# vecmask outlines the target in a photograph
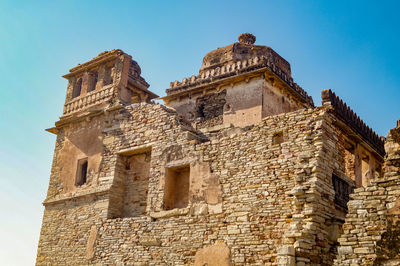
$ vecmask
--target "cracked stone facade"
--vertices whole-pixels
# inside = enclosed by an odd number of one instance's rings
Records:
[[[239,42],[212,51],[205,56],[198,75],[171,83],[163,98],[165,105],[152,102],[158,96],[149,90],[149,85],[141,75],[139,64],[121,50],[103,52],[93,59],[72,69],[65,77],[69,80],[63,114],[49,131],[57,135],[52,167],[36,261],[37,265],[330,265],[355,259],[349,249],[363,255],[349,235],[353,206],[367,203],[352,200],[347,206],[350,193],[359,191],[388,182],[383,178],[384,140],[378,136],[338,97],[330,90],[322,91],[322,105],[315,107],[312,98],[292,79],[290,64],[269,47],[255,44],[255,36],[246,33],[239,36]],[[394,219],[385,224],[389,231],[376,230],[385,235],[377,240],[379,248],[372,250],[378,259],[398,258],[387,248],[396,236],[398,221]],[[393,166],[386,161],[385,177]],[[363,218],[369,216],[362,211]]]

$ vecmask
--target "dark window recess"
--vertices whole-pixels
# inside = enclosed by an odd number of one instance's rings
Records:
[[[88,92],[92,91],[96,89],[96,87],[98,80],[98,74],[96,73],[94,73],[92,77],[92,82],[90,88],[89,87]]]
[[[189,199],[190,174],[190,165],[185,165],[187,166],[182,166],[178,168],[170,168],[166,169],[166,175],[164,191],[164,209],[168,210],[176,208],[184,208],[188,205]]]
[[[205,116],[204,111],[205,105],[203,104],[201,104],[198,109],[198,117],[204,118]]]
[[[82,166],[81,169],[81,176],[82,184],[86,183],[87,179],[87,173],[88,163],[89,162],[85,161]]]
[[[349,195],[354,192],[353,191],[354,188],[348,183],[346,181],[335,175],[332,175],[332,181],[335,192],[335,203],[340,206],[346,209],[347,209],[347,204],[349,200]]]
[[[82,80],[83,79],[79,78],[74,87],[73,91],[72,98],[78,97],[81,94]]]
[[[111,67],[106,67],[104,77],[103,85],[108,85],[113,83],[112,71],[112,67],[110,66]]]
[[[76,185],[80,186],[86,183],[87,182],[87,178],[88,162],[89,161],[86,160],[78,162],[78,170],[77,174]]]

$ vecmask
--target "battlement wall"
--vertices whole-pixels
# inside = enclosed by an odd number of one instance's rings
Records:
[[[326,104],[330,104],[333,108],[338,116],[343,119],[347,126],[351,127],[354,131],[361,135],[365,140],[379,152],[382,157],[385,153],[384,146],[384,140],[369,127],[365,123],[350,107],[331,90],[327,88],[327,90],[322,91],[322,105]]]

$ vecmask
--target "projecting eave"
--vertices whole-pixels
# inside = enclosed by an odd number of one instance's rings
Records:
[[[51,127],[53,128],[48,128],[44,130],[48,132],[49,132],[56,135],[58,134],[58,129],[55,127]]]
[[[121,55],[125,54],[122,50],[118,49],[114,49],[114,50],[102,52],[98,56],[87,62],[79,65],[69,70],[70,73],[64,75],[61,77],[68,79],[72,76],[76,75],[77,74],[94,68],[104,63],[105,62],[110,61]]]
[[[134,79],[130,77],[129,76],[128,83],[128,88],[134,91],[136,89],[148,95],[150,99],[158,98],[159,96],[156,94],[147,89],[149,86],[149,85],[143,78],[141,79]]]

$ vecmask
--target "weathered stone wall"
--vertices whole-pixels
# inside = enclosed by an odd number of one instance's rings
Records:
[[[65,193],[74,193],[90,189],[97,186],[99,169],[102,158],[103,147],[102,138],[102,130],[104,126],[104,117],[98,116],[88,120],[82,120],[78,122],[67,125],[60,130],[57,137],[52,169],[50,181],[48,190],[47,199],[51,199]],[[77,161],[86,157],[88,161],[88,174],[87,183],[80,188],[75,185],[75,179],[77,168]]]
[[[301,105],[291,96],[289,94],[286,90],[283,85],[278,82],[275,77],[267,77],[264,82],[262,105],[263,105],[262,110],[262,117],[288,112],[291,112],[296,110],[301,109]]]
[[[370,128],[338,97],[330,90],[322,91],[322,106],[315,108],[312,98],[292,79],[289,64],[269,47],[254,45],[255,36],[247,33],[239,36],[239,42],[211,52],[205,56],[199,75],[171,83],[163,100],[174,109],[150,102],[158,96],[148,90],[149,84],[142,78],[140,66],[121,50],[103,52],[93,59],[74,68],[65,76],[69,81],[63,115],[48,131],[57,134],[57,138],[37,257],[37,265],[210,265],[331,265],[337,256],[336,264],[399,264],[400,168],[400,125],[390,132],[386,146],[388,153],[385,168],[385,179],[372,181],[371,185],[357,190],[348,206],[349,211],[344,225],[349,195],[355,187],[363,186],[382,175],[383,140]],[[338,237],[341,245],[338,250]]]
[[[196,251],[204,247],[223,242],[229,249],[232,263],[239,264],[251,263],[268,264],[300,262],[327,263],[331,260],[328,251],[330,247],[325,223],[327,214],[332,212],[333,200],[330,175],[322,173],[324,163],[319,161],[328,140],[323,128],[328,127],[327,114],[323,109],[310,109],[268,117],[258,124],[245,129],[231,128],[212,134],[206,142],[194,133],[188,124],[181,121],[178,115],[159,105],[139,104],[108,114],[103,132],[104,151],[98,186],[108,188],[109,204],[106,218],[93,213],[84,227],[67,228],[62,222],[58,224],[74,234],[65,237],[69,240],[75,234],[82,235],[84,240],[88,240],[94,225],[97,232],[96,241],[92,241],[93,257],[88,263],[143,262],[165,263],[172,262],[177,264],[194,263]],[[147,196],[146,215],[121,219],[124,207],[125,174],[118,175],[118,162],[122,157],[145,150],[151,147],[151,163]],[[166,211],[163,205],[166,168],[190,164],[189,205],[185,208]],[[63,255],[71,263],[80,263],[84,257],[75,255],[67,249]],[[276,132],[283,132],[283,143],[273,144],[271,140]],[[77,207],[66,210],[60,207],[59,212],[69,215],[79,211],[79,201]],[[57,224],[61,215],[55,211],[49,219],[50,223]],[[44,244],[49,236],[45,225],[41,240]],[[57,261],[58,253],[45,253]],[[41,260],[47,264],[49,256]]]
[[[43,218],[40,238],[38,248],[36,262],[37,265],[82,265],[87,264],[88,260],[87,250],[88,240],[92,225],[102,217],[106,217],[106,212],[108,201],[105,195],[97,194],[99,195],[88,195],[84,197],[76,197],[73,199],[55,203],[56,204],[46,204]]]
[[[344,232],[339,239],[340,245],[338,249],[339,254],[335,265],[347,265],[351,264],[358,265],[370,265],[375,264],[380,265],[396,259],[397,263],[392,265],[398,265],[399,256],[398,258],[399,251],[398,244],[400,240],[399,236],[394,233],[399,230],[398,222],[400,203],[395,201],[400,197],[400,176],[379,180],[373,180],[369,186],[356,189],[352,195],[352,199],[348,204],[349,209],[343,229]]]
[[[261,122],[244,128],[224,127],[205,135],[195,131],[188,122],[177,113],[161,105],[140,103],[105,112],[91,121],[101,121],[103,127],[96,141],[101,140],[102,146],[101,162],[95,181],[70,193],[62,189],[67,182],[62,179],[58,157],[54,161],[39,247],[37,264],[113,264],[117,263],[194,264],[207,261],[204,254],[220,254],[214,250],[223,250],[221,257],[209,258],[216,261],[228,261],[235,265],[251,264],[331,264],[335,255],[337,240],[345,210],[334,203],[335,193],[332,184],[332,173],[352,183],[346,175],[346,167],[343,161],[343,131],[334,123],[335,115],[326,107],[300,110],[264,118]],[[187,207],[170,209],[166,204],[166,176],[169,169],[179,169],[183,167],[190,169],[188,188],[175,188],[188,197]],[[68,127],[59,133],[56,149],[56,155],[63,148]],[[80,127],[85,128],[85,122],[81,121],[71,125],[77,133]]]
[[[123,207],[122,217],[126,217],[142,215],[146,213],[147,199],[148,190],[149,182],[150,162],[151,158],[151,152],[145,152],[129,156],[127,156],[126,160],[123,166],[125,169],[124,195],[123,196],[124,200]]]
[[[400,212],[400,140],[399,136],[400,128],[390,130],[385,146],[387,154],[385,160],[385,174],[383,179],[375,179],[367,186],[356,189],[352,195],[352,199],[348,204],[349,211],[346,217],[346,221],[343,227],[344,232],[339,239],[340,245],[338,249],[339,254],[334,264],[338,265],[398,265],[400,262],[400,249],[399,245],[400,241],[400,226],[399,222]]]
[[[196,110],[195,117],[201,119],[199,124],[197,128],[201,128],[215,126],[223,123],[223,116],[224,106],[226,102],[226,90],[222,90],[222,91],[210,94],[205,95],[196,99]]]
[[[99,170],[101,165],[103,152],[102,131],[104,127],[104,116],[97,116],[90,119],[82,119],[65,126],[58,131],[47,197],[44,203],[45,208],[40,239],[38,247],[37,260],[37,265],[69,264],[72,258],[72,262],[81,263],[86,262],[86,250],[88,231],[95,221],[102,217],[107,217],[108,200],[103,188],[98,185]],[[77,170],[77,161],[82,158],[87,158],[88,163],[87,182],[81,186],[75,185]]]
[[[300,129],[308,123],[290,129],[287,121],[294,118],[288,115],[267,120],[251,129],[238,132],[236,129],[228,130],[222,135],[215,136],[209,141],[197,144],[176,140],[168,145],[160,145],[156,143],[152,146],[152,163],[149,196],[151,202],[149,212],[150,216],[135,217],[128,219],[108,219],[98,224],[99,236],[97,241],[94,262],[110,263],[117,261],[126,261],[162,263],[173,262],[177,264],[193,263],[196,251],[204,246],[211,245],[217,241],[221,241],[227,244],[231,251],[232,263],[276,263],[277,256],[276,246],[282,245],[283,235],[287,230],[292,219],[292,198],[288,195],[295,185],[293,169],[298,162],[298,154],[308,149],[306,145],[301,145],[299,140],[304,137]],[[191,189],[189,206],[184,209],[177,209],[173,212],[164,211],[163,202],[165,167],[190,164],[191,168],[191,188],[201,180],[193,180],[192,172],[197,171],[195,166],[198,162],[202,164],[208,164],[213,175],[217,177],[214,183],[220,184],[223,193],[212,202],[207,195],[211,189],[200,190],[203,185],[198,185],[199,189]],[[272,145],[272,134],[280,130],[285,131],[286,142],[278,145]],[[116,150],[128,149],[128,146],[117,140],[112,143]],[[297,114],[312,123],[311,111],[308,116]],[[132,139],[137,139],[137,135],[131,130]],[[124,120],[127,125],[133,122]],[[298,146],[294,140],[299,138]],[[143,138],[141,144],[147,141]]]
[[[257,77],[246,81],[241,81],[231,85],[229,84],[225,85],[227,91],[226,102],[228,108],[226,108],[224,113],[223,120],[224,123],[230,123],[236,126],[242,127],[250,125],[261,122],[262,116],[262,110],[264,82],[265,82],[262,77]]]
[[[127,110],[114,111],[92,118],[92,124],[87,125],[88,121],[84,120],[73,123],[63,128],[59,129],[48,192],[45,202],[45,210],[37,260],[37,264],[81,264],[87,262],[85,253],[87,242],[92,226],[100,219],[116,215],[120,217],[124,214],[123,210],[130,212],[130,206],[124,208],[124,203],[137,205],[137,201],[129,194],[126,199],[125,181],[129,184],[129,180],[121,179],[123,175],[117,175],[119,170],[126,173],[126,168],[118,167],[118,161],[123,158],[125,154],[118,154],[114,149],[111,153],[110,148],[114,138],[118,138],[118,142],[123,144],[118,147],[140,146],[158,140],[163,140],[167,143],[179,140],[180,132],[188,132],[181,129],[179,116],[175,113],[171,113],[168,109],[159,105],[148,104],[144,106],[137,104],[134,112],[130,113],[128,106]],[[72,135],[81,143],[87,142],[84,147],[96,148],[93,142],[101,141],[101,153],[99,171],[93,171],[94,178],[89,178],[88,183],[80,187],[74,186],[72,191],[64,189],[74,182],[76,176],[74,171],[70,171],[69,175],[62,175],[62,168],[69,167],[74,170],[76,166],[72,160],[69,165],[64,165],[60,157],[66,157],[74,153],[61,153],[66,145],[72,149],[76,149],[75,145],[68,145],[68,135]],[[98,121],[103,126],[99,128],[102,135],[85,134],[93,128],[98,133]],[[135,132],[131,135],[124,135],[119,124],[123,119],[126,123],[121,128],[126,131]],[[146,197],[139,202],[139,210],[143,212],[143,202],[151,199]],[[108,135],[108,131],[113,131],[114,135]],[[187,134],[180,138],[189,139]],[[88,153],[89,158],[94,154]],[[143,190],[142,195],[146,194]]]
[[[208,141],[198,141],[191,138],[176,138],[167,142],[163,139],[149,142],[147,136],[156,137],[151,133],[145,133],[149,125],[141,126],[141,120],[154,121],[144,115],[152,112],[147,105],[136,121],[122,119],[119,128],[127,129],[125,133],[117,133],[119,129],[109,130],[107,138],[114,139],[107,146],[111,155],[121,151],[126,152],[144,149],[142,142],[152,146],[151,165],[147,215],[125,219],[113,219],[101,220],[96,223],[99,233],[93,262],[112,263],[116,261],[126,261],[164,263],[173,262],[177,264],[194,263],[197,250],[215,243],[225,243],[230,250],[231,261],[236,264],[257,263],[262,264],[292,263],[306,264],[311,263],[332,264],[337,236],[344,210],[338,209],[334,202],[335,191],[332,186],[332,172],[346,179],[341,150],[336,145],[342,133],[332,122],[335,117],[323,108],[305,110],[268,117],[258,124],[244,129],[230,128],[211,134]],[[189,205],[185,208],[166,211],[163,205],[165,168],[181,166],[190,164],[190,182]],[[273,144],[273,135],[282,131],[283,143]],[[123,115],[134,116],[137,111],[132,110]],[[138,142],[126,141],[127,137]]]
[[[283,84],[277,81],[276,77],[269,76],[263,72],[259,74],[246,77],[236,77],[219,84],[214,87],[210,86],[201,91],[191,93],[190,96],[180,96],[175,99],[168,101],[168,105],[174,108],[187,119],[190,121],[195,121],[198,129],[224,124],[231,124],[239,127],[243,127],[261,122],[262,118],[264,117],[297,110],[303,108],[301,104],[291,95],[287,91]]]

